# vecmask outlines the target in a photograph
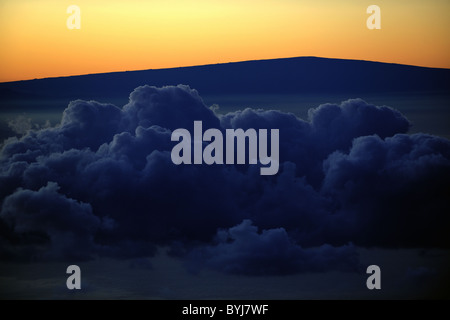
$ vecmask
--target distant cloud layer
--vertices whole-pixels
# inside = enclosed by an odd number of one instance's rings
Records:
[[[450,247],[448,228],[450,224],[450,142],[444,138],[422,134],[406,135],[411,124],[397,111],[387,107],[376,107],[358,99],[345,101],[339,105],[326,104],[310,110],[308,122],[289,113],[248,109],[219,116],[206,106],[197,92],[184,85],[174,87],[138,87],[131,93],[129,103],[121,108],[108,104],[79,100],[69,103],[58,126],[36,130],[28,128],[25,135],[5,141],[0,156],[1,167],[0,184],[0,255],[2,259],[45,260],[91,259],[98,255],[120,258],[139,258],[153,255],[158,245],[171,245],[173,254],[185,259],[188,269],[195,272],[205,267],[223,272],[250,275],[283,274],[311,271],[341,270],[350,271],[359,268],[354,246],[415,247]],[[280,129],[280,172],[275,176],[261,176],[255,165],[174,165],[171,160],[171,132],[177,128],[191,129],[195,120],[201,120],[204,128]]]

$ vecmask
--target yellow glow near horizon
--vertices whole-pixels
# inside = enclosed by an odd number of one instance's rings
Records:
[[[358,0],[335,1],[329,0],[134,0],[128,1],[106,0],[8,0],[0,2],[0,81],[5,81],[106,72],[174,67],[259,59],[264,59],[299,56],[317,56],[334,58],[357,59],[398,63],[434,67],[450,68],[450,23],[447,17],[450,7],[450,2],[446,0],[419,1],[391,0],[364,1]],[[381,9],[381,30],[367,30],[366,25],[366,7],[376,3]],[[65,26],[68,15],[65,10],[71,3],[81,8],[81,30],[70,30]]]

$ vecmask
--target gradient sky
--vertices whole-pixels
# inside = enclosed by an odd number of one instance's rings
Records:
[[[447,16],[450,11],[450,2],[446,0],[380,0],[372,1],[350,0],[343,1],[319,0],[135,0],[126,1],[105,0],[0,0],[0,82],[69,75],[196,65],[258,59],[265,59],[298,56],[315,56],[380,61],[434,67],[450,68],[450,21]],[[367,14],[366,9],[371,3],[381,7],[381,30],[368,30],[366,26]],[[81,8],[81,30],[69,30],[66,25],[67,15],[66,10],[73,3]]]

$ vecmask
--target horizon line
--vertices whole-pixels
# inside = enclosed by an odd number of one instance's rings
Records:
[[[213,63],[202,64],[196,65],[190,65],[170,67],[156,68],[143,69],[125,70],[120,70],[104,72],[99,72],[80,74],[67,75],[57,76],[53,76],[41,78],[33,78],[17,80],[7,81],[0,81],[0,84],[5,84],[10,83],[32,81],[39,80],[54,79],[85,76],[118,73],[134,72],[145,71],[168,70],[173,69],[190,68],[212,66],[231,64],[237,63],[254,62],[262,61],[281,60],[301,58],[312,58],[334,60],[358,61],[365,62],[388,64],[422,68],[433,69],[450,70],[450,68],[440,67],[433,67],[418,65],[413,65],[400,63],[379,61],[371,60],[360,59],[342,58],[337,58],[317,56],[292,56],[290,57],[271,58],[263,59],[254,59],[233,61]]]

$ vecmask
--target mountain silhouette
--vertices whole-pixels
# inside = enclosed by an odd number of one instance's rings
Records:
[[[450,84],[450,69],[440,69],[378,62],[310,57],[296,57],[279,59],[250,61],[177,68],[105,73],[0,83],[0,99],[2,107],[6,105],[5,101],[21,99],[99,99],[105,101],[112,98],[127,98],[130,92],[138,86],[146,84],[156,86],[186,84],[199,91],[200,95],[217,94],[262,94],[341,93],[345,94],[432,91],[448,92]]]

